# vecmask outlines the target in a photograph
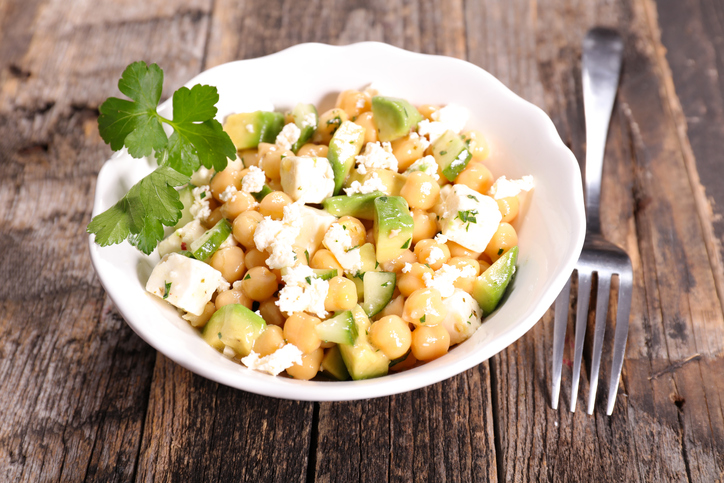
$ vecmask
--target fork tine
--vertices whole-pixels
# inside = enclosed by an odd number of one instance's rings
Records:
[[[628,331],[633,287],[632,286],[632,274],[631,263],[629,259],[627,273],[619,273],[619,289],[617,315],[617,319],[614,338],[614,346],[612,362],[612,367],[609,385],[607,411],[607,415],[611,415],[614,407],[623,363]]]
[[[564,346],[570,301],[570,276],[563,289],[555,301],[554,318],[554,334],[553,347],[552,370],[552,409],[557,409],[558,405],[560,389]]]
[[[587,413],[592,414],[594,408],[598,382],[598,378],[606,323],[610,289],[610,275],[598,272],[598,282],[595,323],[593,347]]]
[[[570,408],[570,412],[575,412],[581,367],[584,341],[587,323],[587,319],[591,288],[591,272],[583,272],[578,270],[578,293],[577,310],[575,332],[575,341],[573,367],[573,373]]]

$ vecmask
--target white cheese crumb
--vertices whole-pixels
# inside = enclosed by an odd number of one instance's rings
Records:
[[[527,175],[519,179],[513,180],[509,180],[504,176],[502,176],[496,180],[489,190],[487,194],[497,200],[518,195],[522,191],[530,191],[534,186],[533,176]]]
[[[432,183],[431,183],[427,181],[423,182],[420,186],[420,192],[425,195],[428,196],[431,194],[432,190]]]
[[[404,273],[408,273],[411,271],[412,267],[412,265],[408,262],[406,262],[403,267],[401,271]]]
[[[259,358],[259,354],[253,351],[247,356],[240,360],[247,368],[258,371],[267,373],[275,376],[287,369],[295,364],[302,365],[302,352],[299,348],[292,344],[286,344],[271,354]]]
[[[352,240],[348,231],[340,223],[333,223],[327,231],[324,238],[323,243],[332,253],[337,260],[347,273],[355,274],[362,269],[362,263],[360,249],[359,247],[352,247]]]
[[[234,186],[230,185],[219,195],[219,199],[223,202],[227,202],[231,201],[233,202],[236,198],[236,193],[238,192]]]
[[[454,283],[459,277],[470,277],[475,276],[475,269],[471,266],[467,265],[462,270],[452,265],[443,264],[441,268],[435,271],[433,275],[426,273],[423,274],[423,280],[426,286],[430,288],[434,288],[438,290],[443,298],[451,296],[455,290]]]
[[[254,313],[263,318],[261,313],[260,310],[256,310]]]
[[[443,250],[436,246],[435,246],[430,249],[429,254],[427,258],[427,263],[431,265],[445,258],[445,254],[444,254]]]
[[[316,128],[317,124],[317,116],[312,112],[308,112],[304,117],[302,121],[302,127],[304,128],[308,127],[312,127]]]
[[[412,140],[417,140],[421,144],[422,148],[423,151],[427,149],[429,147],[430,143],[427,139],[421,136],[417,133],[413,131],[409,135],[409,139]]]
[[[401,233],[401,229],[391,229],[389,233],[388,238],[392,238],[396,237]]]
[[[235,351],[230,347],[225,345],[222,354],[226,357],[230,359],[233,359],[236,355]]]
[[[442,244],[446,244],[448,240],[448,237],[447,237],[441,233],[438,233],[434,238],[435,241]]]
[[[371,193],[375,191],[387,192],[387,188],[377,172],[373,172],[369,178],[365,180],[363,184],[358,181],[353,181],[348,188],[343,189],[348,197],[356,193],[365,194]]]
[[[266,181],[266,177],[264,172],[261,168],[254,166],[250,166],[248,172],[242,179],[242,190],[251,193],[256,193],[261,192],[263,188]]]
[[[292,146],[299,138],[301,134],[301,130],[293,123],[289,123],[284,126],[282,130],[277,136],[275,143],[276,145],[285,150],[291,150]]]
[[[447,131],[448,127],[443,123],[434,121],[432,122],[425,119],[425,120],[419,122],[417,128],[420,136],[427,136],[430,143],[433,143]]]
[[[467,109],[461,106],[454,104],[450,104],[432,113],[431,118],[435,121],[440,122],[446,125],[448,129],[453,131],[458,134],[464,129],[469,117],[469,113]]]
[[[198,170],[193,173],[190,179],[191,184],[197,186],[208,185],[214,173],[214,169],[209,169],[201,165]]]
[[[420,171],[430,176],[437,181],[439,177],[438,173],[439,167],[435,159],[432,155],[428,155],[416,161],[406,170],[406,175],[416,171]]]
[[[323,319],[327,314],[324,304],[329,288],[328,281],[317,278],[312,269],[306,265],[300,264],[295,267],[287,268],[282,275],[282,280],[285,285],[279,293],[279,299],[276,303],[280,310],[289,314],[297,312],[309,312]]]
[[[396,158],[392,153],[391,143],[387,142],[382,143],[376,142],[374,143],[367,143],[363,154],[356,156],[357,169],[360,174],[366,174],[368,169],[380,168],[387,169],[398,172],[398,162]]]
[[[211,210],[209,204],[211,197],[211,192],[208,185],[203,185],[197,187],[192,190],[192,193],[194,200],[190,210],[191,215],[196,219],[204,222],[211,214]]]
[[[270,217],[265,217],[257,226],[254,236],[254,242],[258,250],[262,251],[266,251],[271,254],[266,263],[272,269],[285,267],[294,265],[294,252],[292,246],[301,231],[302,225],[302,219],[300,213],[301,202],[297,202],[288,205],[283,208],[283,220],[275,220]]]

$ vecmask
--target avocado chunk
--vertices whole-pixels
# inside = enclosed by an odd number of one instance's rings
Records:
[[[352,183],[356,181],[363,185],[368,180],[377,176],[384,187],[383,191],[385,195],[396,196],[400,195],[401,190],[407,180],[407,176],[398,173],[388,169],[378,168],[374,168],[372,169],[368,169],[364,175],[359,173],[357,170],[352,170],[344,185],[345,188],[351,187]]]
[[[361,126],[349,121],[345,121],[341,125],[335,132],[329,144],[327,158],[331,165],[333,170],[335,183],[334,194],[339,194],[343,185],[353,166],[354,166],[355,158],[359,153],[363,145],[365,133],[365,129]]]
[[[324,374],[328,375],[337,380],[343,381],[344,380],[348,380],[350,376],[342,358],[341,353],[338,346],[334,346],[326,350],[321,365],[321,369]]]
[[[266,325],[264,319],[241,304],[229,304],[216,311],[202,331],[202,338],[216,350],[223,351],[224,346],[229,346],[241,357],[247,356],[251,351],[254,342],[265,329]]]
[[[240,113],[228,116],[224,124],[223,128],[227,133],[238,150],[257,147],[260,142],[269,143],[274,143],[277,136],[284,126],[284,115],[280,113],[268,111],[257,111],[249,113]]]
[[[296,154],[301,147],[309,141],[317,127],[318,123],[318,114],[314,105],[310,104],[299,103],[292,111],[292,115],[296,126],[300,129],[301,133],[298,139],[292,146],[292,151]]]
[[[338,346],[346,367],[350,375],[353,380],[367,379],[386,375],[388,371],[389,359],[385,356],[383,352],[373,346],[369,341],[367,333],[371,324],[363,309],[358,305],[351,310],[357,328],[358,334],[354,344],[339,344]]]
[[[351,216],[362,219],[374,220],[374,199],[385,194],[379,191],[363,194],[356,194],[348,196],[344,195],[330,197],[323,200],[322,205],[327,212],[337,217],[347,216]]]
[[[411,247],[414,223],[405,198],[398,196],[385,196],[374,199],[375,213],[374,227],[376,246],[376,260],[381,264],[392,260]]]
[[[509,250],[487,269],[474,281],[472,295],[478,303],[483,311],[483,317],[487,316],[495,310],[499,304],[506,290],[516,271],[516,267],[518,252],[518,247],[516,246]]]
[[[432,144],[432,153],[443,174],[449,181],[453,182],[457,177],[467,166],[472,156],[465,141],[458,135],[452,131],[448,130]]]
[[[382,311],[392,299],[396,284],[396,274],[391,272],[371,271],[365,273],[363,279],[364,301],[361,305],[368,317],[372,317]]]
[[[379,140],[383,142],[392,141],[408,134],[412,128],[416,126],[423,118],[419,111],[406,100],[397,98],[380,96],[374,96],[371,101],[374,122],[378,130],[378,134]]]

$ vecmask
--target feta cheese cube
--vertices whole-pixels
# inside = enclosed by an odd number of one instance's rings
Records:
[[[300,128],[293,123],[289,123],[284,126],[281,132],[277,135],[276,139],[275,144],[280,147],[284,150],[291,150],[292,146],[299,138],[301,134]]]
[[[451,345],[458,344],[470,338],[473,334],[482,324],[482,311],[479,305],[471,295],[460,289],[456,288],[451,296],[443,299],[443,303],[447,309],[447,316],[441,323],[446,329],[450,336],[450,341]]]
[[[527,175],[519,179],[509,180],[504,176],[502,176],[496,180],[487,193],[490,196],[497,200],[508,197],[517,196],[522,191],[529,191],[534,188],[533,176]]]
[[[243,191],[250,193],[256,193],[261,192],[263,188],[266,181],[266,177],[264,172],[261,168],[254,166],[250,166],[248,172],[242,179],[242,183],[241,187]]]
[[[363,154],[356,156],[357,169],[360,174],[366,174],[368,169],[380,168],[385,169],[389,169],[397,173],[398,170],[398,162],[396,158],[392,153],[391,143],[387,142],[382,143],[377,142],[366,144]]]
[[[472,251],[482,252],[491,240],[497,229],[502,217],[496,201],[490,197],[479,193],[462,184],[456,184],[445,198],[442,209],[440,222],[442,234],[449,239]]]
[[[360,248],[352,246],[352,240],[348,231],[340,223],[333,223],[327,231],[324,237],[323,244],[329,249],[340,264],[345,270],[345,272],[355,274],[362,269],[362,264]]]
[[[327,158],[317,157],[288,156],[282,159],[281,166],[281,182],[283,190],[295,201],[301,200],[305,203],[320,203],[325,199],[333,194],[335,185],[333,170]]]
[[[206,303],[210,301],[213,294],[218,288],[228,288],[229,284],[223,277],[221,273],[206,263],[175,253],[171,253],[162,259],[152,272],[146,285],[147,291],[165,300],[178,308],[196,315],[201,315],[205,309]]]
[[[337,219],[336,217],[323,210],[307,206],[303,206],[299,208],[303,228],[298,235],[294,244],[308,252],[310,259],[321,245],[325,234],[329,228]]]
[[[173,252],[179,252],[187,249],[190,244],[206,232],[206,230],[198,219],[195,219],[178,229],[168,237],[159,243],[158,248],[158,252],[161,257]]]
[[[258,371],[267,373],[275,376],[295,364],[302,364],[302,351],[296,346],[292,344],[287,344],[268,355],[261,358],[253,349],[249,355],[240,360],[247,368]]]

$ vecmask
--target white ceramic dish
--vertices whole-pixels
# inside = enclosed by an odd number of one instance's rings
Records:
[[[484,132],[492,149],[488,165],[495,176],[519,177],[531,173],[537,186],[524,202],[517,224],[520,252],[519,269],[507,300],[472,337],[441,358],[408,371],[364,381],[338,382],[303,381],[257,373],[229,360],[204,343],[196,331],[170,306],[144,291],[145,283],[159,256],[146,257],[127,243],[103,248],[96,246],[90,236],[90,256],[103,286],[133,330],[148,343],[174,361],[197,374],[229,386],[264,395],[290,399],[326,401],[371,398],[405,392],[441,381],[479,364],[513,343],[531,328],[549,308],[572,271],[583,244],[585,228],[581,175],[575,158],[561,140],[551,120],[540,109],[517,96],[487,72],[467,62],[451,58],[413,53],[383,44],[367,42],[341,47],[306,43],[263,58],[228,63],[201,73],[185,85],[206,84],[217,85],[220,95],[218,121],[231,113],[261,109],[289,109],[299,102],[313,103],[324,110],[332,106],[339,91],[375,83],[381,94],[403,97],[414,103],[446,104],[454,102],[471,110],[470,127]],[[153,169],[149,163],[119,151],[103,167],[98,176],[93,216],[109,208],[135,183]],[[171,116],[170,99],[159,107],[160,114]]]

